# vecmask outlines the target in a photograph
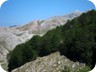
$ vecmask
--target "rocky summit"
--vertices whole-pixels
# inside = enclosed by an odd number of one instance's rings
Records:
[[[47,56],[41,57],[39,57],[34,61],[29,62],[18,68],[13,70],[12,72],[62,72],[63,69],[64,71],[67,67],[72,71],[70,72],[78,71],[78,70],[86,67],[85,64],[77,62],[74,62],[65,57],[65,56],[59,54],[61,53],[57,52],[54,52],[56,53],[53,53]]]

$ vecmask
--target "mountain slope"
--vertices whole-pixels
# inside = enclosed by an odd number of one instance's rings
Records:
[[[15,68],[19,67],[24,64],[30,61],[36,60],[37,57],[40,57],[48,55],[54,52],[59,51],[60,53],[73,61],[77,61],[85,63],[90,67],[92,66],[92,61],[95,65],[96,58],[95,61],[92,57],[95,55],[96,55],[93,50],[95,50],[96,42],[96,11],[94,10],[92,10],[86,13],[84,13],[78,17],[73,19],[72,20],[67,22],[65,25],[57,27],[54,29],[48,31],[45,35],[41,37],[37,35],[32,37],[30,40],[17,46],[16,47],[10,54],[9,63],[8,67],[9,67],[8,71],[11,72],[11,70],[15,69]]]
[[[77,70],[82,69],[86,67],[85,64],[77,62],[75,62],[71,61],[64,56],[61,56],[59,52],[56,52],[54,53],[44,57],[39,57],[34,61],[29,62],[18,68],[12,71],[13,72],[61,72],[63,70],[67,67],[71,70],[71,72],[75,71],[73,70],[77,71],[75,70],[79,71]]]
[[[80,12],[74,12],[74,13],[63,16],[52,17],[52,18],[45,20],[41,20],[33,21],[29,23],[22,26],[16,26],[4,27],[0,27],[0,61],[6,60],[6,57],[9,52],[9,51],[14,49],[16,45],[23,43],[31,38],[35,35],[42,35],[46,33],[47,31],[52,29],[56,27],[57,26],[64,25],[67,21],[69,19],[73,19],[73,18],[78,16],[82,13]]]

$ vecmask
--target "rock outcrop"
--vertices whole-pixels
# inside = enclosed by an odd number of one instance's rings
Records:
[[[69,59],[64,56],[61,56],[59,52],[56,52],[54,53],[44,57],[39,57],[34,61],[29,62],[22,66],[18,68],[13,70],[12,72],[60,72],[66,68],[67,67],[72,70],[70,71],[72,72],[77,69],[81,69],[85,67],[85,64],[77,62],[70,61]]]

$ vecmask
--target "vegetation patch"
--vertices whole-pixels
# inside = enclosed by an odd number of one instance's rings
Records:
[[[37,35],[33,37],[28,41],[24,43],[17,46],[16,47],[10,54],[9,60],[8,71],[11,72],[11,70],[15,69],[15,68],[19,67],[27,62],[34,60],[38,57],[40,57],[45,56],[57,51],[60,51],[60,53],[73,61],[77,61],[85,63],[90,67],[92,66],[92,61],[93,51],[96,47],[96,11],[94,10],[92,10],[86,13],[83,13],[82,15],[78,17],[73,19],[73,20],[67,22],[64,26],[60,26],[52,30],[48,31],[45,35],[41,37]]]

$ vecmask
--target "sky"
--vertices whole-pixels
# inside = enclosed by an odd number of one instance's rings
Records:
[[[87,0],[8,0],[8,1],[4,3],[0,9],[0,26],[6,26],[21,25],[26,24],[34,20],[40,20],[47,19],[51,17],[58,16],[63,16],[63,15],[71,13],[77,10],[82,11],[80,12],[84,12],[87,11],[91,9],[95,9],[96,10],[95,6],[92,4],[94,3],[92,3]]]

